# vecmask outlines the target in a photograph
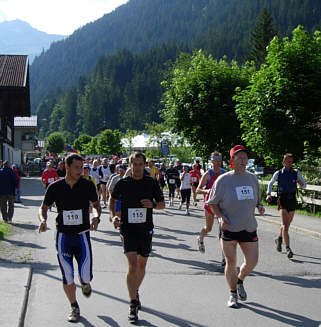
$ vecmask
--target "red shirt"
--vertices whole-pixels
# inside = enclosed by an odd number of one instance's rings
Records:
[[[42,174],[42,182],[48,185],[52,183],[57,180],[58,180],[58,176],[56,171],[55,169],[51,169],[50,171],[47,169],[46,168]]]
[[[188,173],[190,173],[191,181],[193,183],[199,183],[199,182],[201,175],[200,171],[198,170],[192,170]]]

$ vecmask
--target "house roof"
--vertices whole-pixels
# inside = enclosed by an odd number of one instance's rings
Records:
[[[14,127],[37,127],[37,116],[33,116],[29,117],[15,117],[14,120]]]
[[[28,62],[28,56],[24,55],[0,55],[0,87],[27,87]]]

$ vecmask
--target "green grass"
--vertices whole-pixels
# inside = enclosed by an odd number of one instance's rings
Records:
[[[0,241],[4,239],[4,237],[8,235],[9,231],[9,225],[6,223],[0,222]]]

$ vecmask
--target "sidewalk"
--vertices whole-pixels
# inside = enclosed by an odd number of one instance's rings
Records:
[[[24,324],[24,319],[32,276],[32,270],[31,265],[23,264],[12,264],[8,261],[0,261],[0,327],[22,327]],[[37,225],[36,214],[38,210],[38,205],[42,198],[43,191],[39,181],[35,178],[24,178],[22,181],[22,199],[26,206],[16,206],[15,211],[14,222],[23,224],[28,220],[34,221],[32,222]],[[321,219],[313,217],[295,214],[293,222],[291,226],[291,231],[306,234],[321,240]],[[266,207],[266,212],[264,216],[256,215],[257,219],[266,222],[279,225],[280,221],[279,213],[275,208]],[[32,187],[37,187],[34,192]],[[103,274],[101,278],[103,284]],[[97,276],[101,276],[98,272]],[[193,279],[197,277],[189,277]],[[26,185],[28,182],[29,188]],[[114,296],[118,295],[115,292]],[[175,319],[170,317],[168,319]]]

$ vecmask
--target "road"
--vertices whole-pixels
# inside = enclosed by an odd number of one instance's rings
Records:
[[[293,260],[289,260],[286,256],[275,251],[274,240],[278,232],[278,226],[260,220],[258,230],[260,249],[259,262],[252,274],[244,281],[249,299],[238,309],[231,309],[226,306],[229,292],[220,263],[221,257],[217,235],[218,226],[216,222],[210,235],[205,239],[206,253],[202,254],[198,252],[196,239],[204,221],[202,209],[193,207],[190,216],[185,216],[183,211],[178,211],[177,207],[155,212],[154,218],[155,226],[153,242],[153,251],[148,263],[146,276],[140,291],[143,309],[139,314],[138,326],[154,326],[161,327],[174,326],[209,327],[241,326],[318,326],[321,322],[321,240],[306,234],[291,232],[292,247],[295,254]],[[22,223],[29,229],[29,239],[23,239],[30,249],[27,256],[28,262],[32,265],[33,273],[24,327],[43,326],[71,326],[65,321],[70,308],[62,289],[60,271],[57,263],[54,243],[55,213],[49,213],[49,230],[39,235],[36,231],[37,222],[36,213],[43,197],[40,181],[36,179],[31,179],[25,185],[24,210],[17,209],[16,221]],[[113,228],[109,221],[109,216],[105,209],[98,230],[91,235],[94,258],[94,278],[92,282],[93,293],[90,299],[84,299],[79,288],[77,292],[82,316],[79,326],[127,326],[128,298],[125,280],[127,267],[126,260],[123,254],[118,231]],[[238,255],[240,265],[242,258],[239,250]]]

